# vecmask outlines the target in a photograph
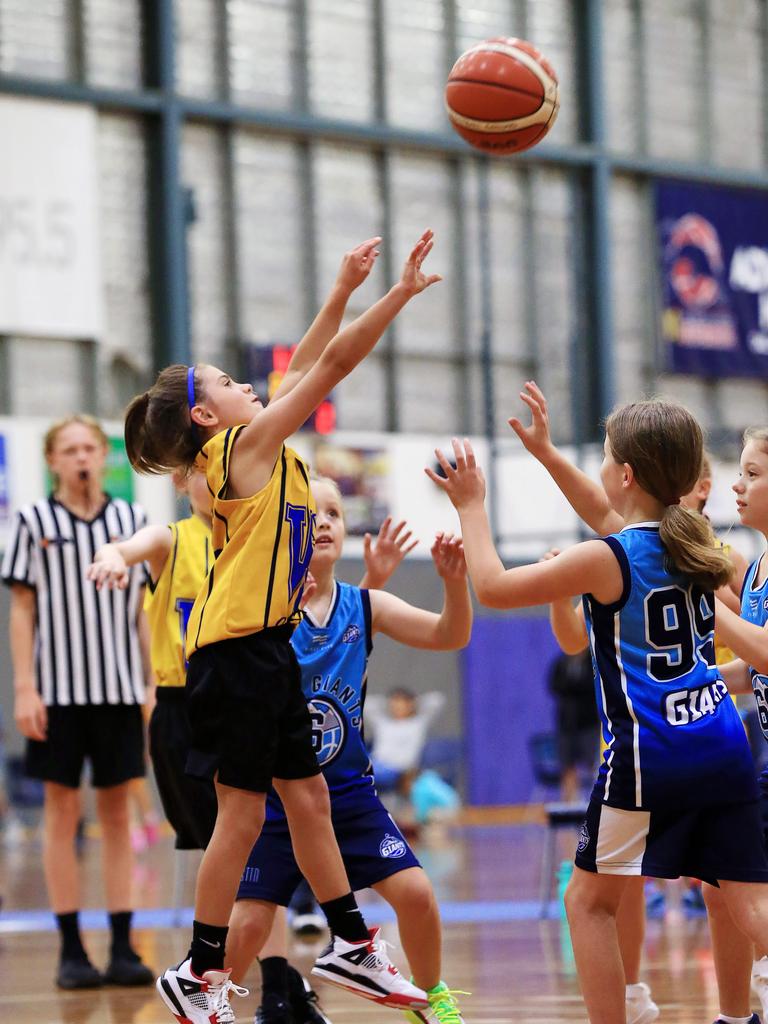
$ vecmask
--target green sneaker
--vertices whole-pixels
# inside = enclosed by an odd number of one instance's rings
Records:
[[[469,995],[470,993],[460,990],[450,990],[444,982],[440,981],[437,986],[426,992],[431,1008],[420,1011],[405,1011],[405,1017],[413,1024],[464,1024],[456,997],[458,995]]]

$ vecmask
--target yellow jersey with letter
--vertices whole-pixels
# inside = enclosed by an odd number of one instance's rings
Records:
[[[155,684],[160,687],[184,687],[186,678],[185,642],[189,618],[197,595],[206,579],[212,560],[211,530],[199,516],[193,514],[190,518],[169,524],[172,536],[171,548],[158,580],[147,587],[144,606],[151,632],[150,658]]]
[[[220,432],[208,441],[198,457],[198,465],[205,470],[209,488],[213,497],[212,534],[214,560],[191,613],[187,637],[187,656],[211,643],[248,635],[271,627],[297,623],[300,619],[299,603],[312,553],[315,510],[310,488],[308,467],[294,451],[284,445],[266,484],[253,496],[233,499],[226,497],[231,453],[243,425]]]

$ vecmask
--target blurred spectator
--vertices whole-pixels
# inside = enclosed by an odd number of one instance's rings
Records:
[[[595,699],[593,666],[589,648],[575,654],[559,654],[550,671],[549,689],[556,701],[556,728],[558,755],[561,773],[561,796],[564,802],[575,802],[580,798],[579,768],[592,780],[596,767],[599,749],[598,717]]]
[[[411,783],[419,767],[429,728],[444,706],[446,697],[442,693],[434,691],[418,696],[403,687],[391,690],[388,696],[372,694],[367,696],[365,708],[366,726],[373,732],[371,751],[374,773],[378,785],[383,789],[402,789]]]

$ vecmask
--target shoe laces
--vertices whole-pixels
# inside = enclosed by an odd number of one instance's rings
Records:
[[[219,985],[209,987],[210,1004],[208,1008],[216,1013],[215,1019],[216,1024],[235,1024],[236,1018],[230,1003],[230,992],[242,997],[249,996],[249,990],[228,980]]]
[[[435,1019],[441,1024],[463,1024],[463,1021],[456,996],[461,995],[471,995],[469,991],[459,990],[452,990],[446,988],[428,997]]]
[[[393,944],[381,937],[379,937],[370,943],[372,953],[363,962],[363,966],[370,968],[376,967],[380,967],[394,973],[398,973],[397,969],[392,962],[388,952],[388,948],[395,948]]]

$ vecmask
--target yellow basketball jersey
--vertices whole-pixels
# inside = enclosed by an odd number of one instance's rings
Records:
[[[263,629],[300,621],[298,606],[312,553],[315,508],[310,489],[308,467],[294,451],[284,445],[268,481],[262,489],[248,498],[226,499],[229,461],[233,445],[243,426],[217,433],[202,449],[198,464],[205,469],[209,488],[213,496],[212,533],[214,561],[191,613],[187,641],[187,654],[214,642],[248,635]]]
[[[714,638],[715,658],[717,665],[725,664],[730,661],[734,660],[736,656],[731,649],[718,640],[717,630],[715,630]],[[724,543],[716,538],[716,546],[723,549],[727,555],[730,549],[730,545]]]
[[[151,632],[150,658],[156,686],[184,687],[186,678],[185,642],[189,617],[196,598],[204,582],[212,561],[211,531],[196,514],[188,518],[171,524],[172,542],[168,557],[156,583],[147,587],[144,606]]]

